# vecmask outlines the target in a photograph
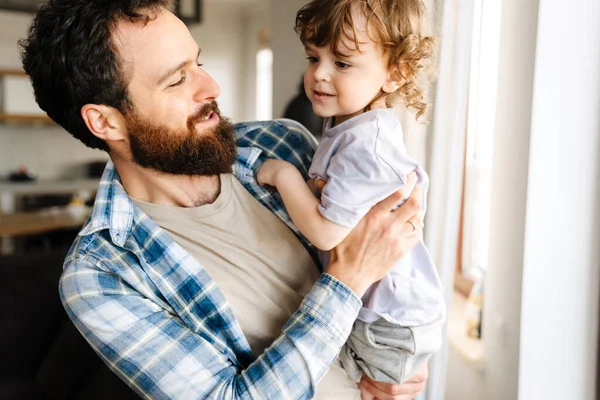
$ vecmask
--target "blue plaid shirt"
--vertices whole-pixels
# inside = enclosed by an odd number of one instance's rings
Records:
[[[255,357],[224,295],[199,262],[182,249],[169,235],[132,203],[122,185],[113,164],[109,162],[101,179],[92,215],[79,234],[66,259],[60,283],[60,296],[69,316],[86,339],[108,366],[144,399],[306,399],[314,396],[317,383],[327,371],[348,336],[361,305],[360,299],[347,287],[328,274],[323,274],[284,327],[281,334],[263,354]],[[233,173],[249,192],[290,227],[314,256],[316,251],[298,232],[284,209],[280,198],[257,184],[254,174],[267,156],[290,161],[306,176],[317,143],[300,124],[287,120],[282,121],[245,123],[236,126],[238,155]]]

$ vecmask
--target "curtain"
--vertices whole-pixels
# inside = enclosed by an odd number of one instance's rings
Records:
[[[465,139],[467,119],[473,16],[474,0],[433,0],[431,6],[434,11],[434,21],[438,27],[439,44],[438,75],[435,87],[432,121],[429,127],[426,157],[428,161],[427,167],[430,177],[430,185],[428,201],[428,210],[425,221],[424,239],[436,265],[442,282],[446,303],[450,304],[455,272],[461,202]],[[435,400],[443,400],[445,396],[446,376],[448,353],[448,341],[444,340],[443,348],[430,360],[428,387],[420,399]],[[447,328],[443,332],[447,340]]]

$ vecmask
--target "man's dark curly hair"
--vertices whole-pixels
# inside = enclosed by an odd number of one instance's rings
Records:
[[[86,126],[80,114],[81,107],[87,104],[101,104],[114,107],[125,114],[131,106],[128,101],[127,92],[128,80],[124,73],[112,34],[120,18],[147,23],[154,17],[153,13],[163,8],[172,9],[172,0],[50,0],[48,4],[41,7],[29,27],[27,37],[19,41],[23,66],[25,71],[30,77],[37,103],[51,118],[88,147],[109,151],[106,142],[93,135]]]

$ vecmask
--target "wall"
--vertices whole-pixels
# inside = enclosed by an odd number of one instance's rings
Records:
[[[598,341],[599,268],[600,264],[600,211],[600,89],[600,3],[596,0],[573,0],[568,6],[540,0],[531,132],[523,272],[519,370],[519,399],[566,399],[591,400],[596,398]],[[568,49],[568,74],[562,62],[557,62],[557,49]]]
[[[260,49],[259,36],[261,29],[269,30],[271,27],[271,17],[270,4],[269,0],[256,0],[246,5],[245,4],[242,19],[243,29],[245,33],[243,49],[243,55],[244,59],[242,66],[244,97],[241,106],[240,119],[248,121],[256,119],[256,93],[257,89],[256,84],[256,54]]]
[[[452,346],[449,346],[447,372],[445,394],[444,400],[488,400],[487,393],[485,371],[474,368],[472,365],[466,363]],[[506,397],[505,400],[513,400],[509,397]]]
[[[0,66],[3,68],[20,68],[21,65],[18,56],[16,40],[24,35],[28,24],[31,19],[31,15],[29,14],[4,11],[0,11]]]
[[[247,79],[243,72],[246,33],[242,21],[244,8],[240,2],[209,0],[205,1],[204,22],[200,25],[191,27],[190,31],[202,49],[201,61],[205,64],[205,70],[214,77],[221,87],[220,105],[224,114],[236,120],[247,118],[244,81]],[[99,151],[86,148],[59,127],[42,127],[27,125],[0,124],[0,176],[4,176],[21,165],[25,165],[39,173],[40,178],[55,178],[83,174],[79,166],[84,162],[108,158],[105,154]],[[0,11],[0,68],[20,68],[16,41],[25,35],[26,28],[33,15],[3,11]]]
[[[55,178],[61,176],[74,176],[83,174],[82,163],[93,160],[102,160],[107,158],[104,153],[87,148],[72,138],[61,127],[43,127],[32,125],[0,124],[0,176],[5,175],[23,164],[39,174],[40,178]],[[25,35],[27,27],[32,16],[28,14],[12,12],[0,11],[0,68],[21,68],[16,41]]]
[[[190,26],[190,31],[202,50],[200,62],[204,64],[204,68],[215,80],[221,86],[221,95],[218,100],[220,108],[224,115],[228,116],[237,121],[242,114],[244,94],[243,87],[242,67],[244,62],[244,39],[246,35],[242,25],[243,8],[241,4],[216,0],[205,1],[204,18],[202,24]]]
[[[297,11],[309,1],[306,0],[271,0],[271,19],[273,62],[273,118],[281,118],[289,100],[297,93],[297,89],[306,67],[304,48],[293,29]]]

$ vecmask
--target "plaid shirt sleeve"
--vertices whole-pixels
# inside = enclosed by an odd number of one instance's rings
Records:
[[[327,371],[348,336],[361,305],[360,299],[349,289],[330,275],[322,274],[297,311],[290,317],[281,334],[261,356],[254,357],[223,295],[201,266],[174,243],[167,234],[132,206],[122,188],[111,176],[110,163],[100,185],[95,207],[90,221],[81,232],[67,257],[59,288],[62,301],[68,314],[85,338],[108,366],[144,399],[308,399],[314,397],[317,383]]]

